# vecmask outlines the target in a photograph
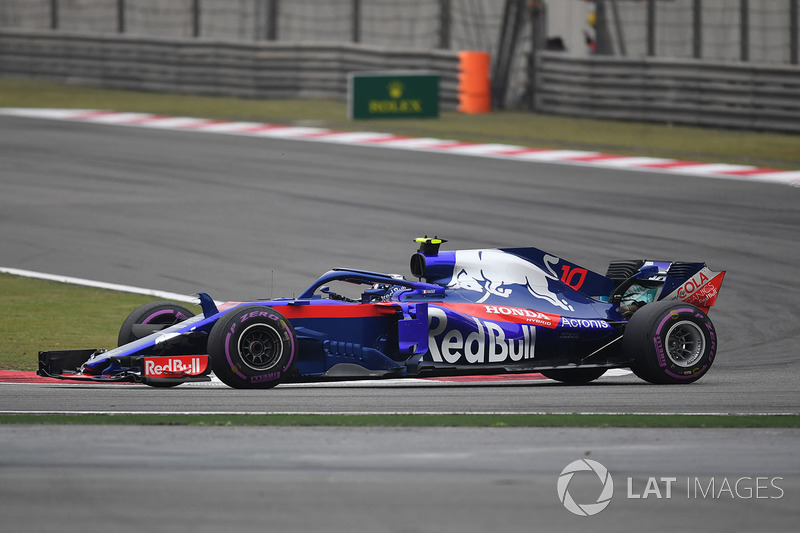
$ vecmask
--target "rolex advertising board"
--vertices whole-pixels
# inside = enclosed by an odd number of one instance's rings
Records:
[[[437,118],[439,114],[439,73],[428,71],[383,71],[381,72],[353,72],[348,74],[348,115],[350,119],[389,118]]]

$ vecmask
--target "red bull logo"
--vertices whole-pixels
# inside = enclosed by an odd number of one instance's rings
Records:
[[[158,378],[162,378],[188,376],[197,376],[203,374],[208,369],[208,356],[204,355],[196,355],[192,356],[176,356],[146,357],[144,361],[144,373],[145,377]]]
[[[448,328],[448,319],[446,313],[441,309],[433,307],[429,309],[429,348],[432,360],[437,362],[477,364],[490,363],[516,362],[534,358],[536,334],[535,326],[524,324],[519,325],[520,330],[519,334],[512,336],[497,323],[473,317],[474,330],[467,333],[455,328]]]

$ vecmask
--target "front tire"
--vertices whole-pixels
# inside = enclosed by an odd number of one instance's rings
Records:
[[[122,324],[118,336],[118,346],[132,342],[165,328],[188,319],[195,314],[183,306],[166,301],[147,303],[133,311]]]
[[[695,306],[681,302],[669,301],[661,301],[648,304],[637,311],[627,324],[623,338],[623,349],[625,354],[633,360],[632,371],[640,378],[655,384],[672,384],[691,383],[699,379],[708,372],[714,360],[717,350],[717,337],[715,329],[707,314]]]
[[[290,370],[296,358],[297,344],[295,333],[289,321],[274,309],[264,306],[247,306],[230,311],[213,326],[208,339],[208,351],[213,372],[222,382],[231,387],[240,389],[271,388],[278,384]]]
[[[183,306],[166,301],[148,303],[139,307],[130,314],[123,323],[118,334],[118,346],[130,343],[165,328],[188,319],[195,314]],[[179,383],[147,382],[148,386],[159,388],[170,388],[181,384]]]

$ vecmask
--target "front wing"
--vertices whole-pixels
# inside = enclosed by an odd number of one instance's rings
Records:
[[[88,373],[83,364],[103,351],[92,349],[81,350],[47,351],[39,352],[39,367],[36,373],[40,376],[66,380],[101,382],[119,382],[140,383],[165,386],[193,381],[211,381],[208,355],[146,356],[142,355],[113,357],[109,358],[109,365],[99,373]]]

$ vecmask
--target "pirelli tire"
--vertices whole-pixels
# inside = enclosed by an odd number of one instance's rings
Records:
[[[717,335],[713,324],[706,313],[694,305],[672,301],[659,301],[645,305],[634,314],[626,326],[623,338],[623,349],[626,355],[633,360],[631,370],[640,378],[653,384],[687,384],[696,381],[708,372],[715,358],[718,346]]]
[[[122,324],[118,336],[118,346],[132,342],[165,328],[188,319],[195,314],[182,305],[166,301],[158,301],[142,305],[131,313]]]
[[[195,314],[185,307],[168,301],[158,301],[142,305],[131,313],[122,324],[118,336],[118,346],[122,346],[192,317]],[[181,382],[145,382],[148,386],[159,388],[169,388],[177,386]]]
[[[264,306],[252,305],[232,310],[218,320],[211,330],[208,340],[208,352],[213,372],[221,381],[232,388],[243,389],[258,389],[271,388],[278,384],[291,370],[297,356],[297,340],[291,323],[283,316],[272,308]]]

